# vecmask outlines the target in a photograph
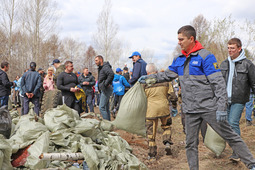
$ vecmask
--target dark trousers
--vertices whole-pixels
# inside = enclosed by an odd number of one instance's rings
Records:
[[[88,113],[88,107],[89,105],[90,112],[94,112],[93,100],[92,97],[93,99],[92,92],[89,93],[86,93],[86,101],[87,103],[85,112]]]
[[[38,117],[39,115],[40,105],[39,101],[39,97],[35,97],[35,95],[33,98],[29,98],[26,96],[25,95],[23,100],[24,104],[24,110],[23,115],[26,115],[29,111],[29,102],[32,102],[34,105],[34,110]]]
[[[123,95],[119,96],[115,95],[115,101],[117,102],[115,106],[116,106],[116,111],[120,110],[119,109],[120,104],[123,97]]]
[[[74,94],[72,95],[67,95],[63,96],[63,103],[65,104],[69,107],[75,110],[80,114],[81,112],[81,107],[80,102],[76,102],[76,98]]]
[[[233,150],[239,157],[244,164],[248,167],[249,167],[255,164],[255,160],[252,155],[247,146],[238,134],[232,130],[231,126],[229,125],[227,121],[221,122],[216,122],[216,114],[215,110],[207,113],[189,113],[185,114],[186,136],[186,153],[188,161],[189,167],[189,168],[193,170],[197,170],[199,169],[198,158],[198,138],[199,130],[203,120],[207,122],[212,128],[215,132],[219,134],[229,145]]]
[[[1,107],[7,105],[8,107],[8,102],[9,96],[1,96],[0,99],[0,105]]]

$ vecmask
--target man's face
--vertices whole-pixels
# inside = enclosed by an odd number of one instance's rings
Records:
[[[4,67],[5,72],[7,72],[9,69],[9,65]]]
[[[183,51],[187,52],[187,53],[193,48],[193,44],[192,44],[194,41],[194,37],[192,36],[189,38],[181,33],[179,34],[178,35],[178,43]]]
[[[236,58],[240,55],[241,47],[237,47],[237,45],[235,44],[228,44],[228,50],[229,56],[230,56],[232,60]]]
[[[89,73],[88,69],[84,69],[83,72],[85,76],[86,74],[86,77]]]
[[[102,62],[102,60],[97,57],[95,59],[95,64],[98,66],[100,66]]]
[[[70,73],[73,72],[74,68],[73,69],[73,65],[74,64],[70,63],[66,66],[66,71]]]
[[[39,72],[40,75],[44,74],[44,72],[45,71],[41,70]]]
[[[140,56],[137,55],[132,57],[132,61],[135,62],[139,59],[140,59]]]

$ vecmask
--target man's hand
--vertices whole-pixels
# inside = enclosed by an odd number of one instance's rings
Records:
[[[142,84],[146,84],[146,81],[145,80],[147,79],[147,75],[145,75],[141,76],[138,80],[138,82]]]
[[[216,111],[216,118],[217,122],[222,122],[227,121],[228,117],[227,111]]]
[[[70,90],[71,92],[75,92],[78,91],[78,88],[72,88],[71,86]]]
[[[89,85],[89,82],[83,82],[83,85]]]

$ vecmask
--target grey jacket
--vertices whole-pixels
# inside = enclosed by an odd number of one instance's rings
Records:
[[[201,49],[197,51],[190,54],[187,58],[182,54],[174,58],[173,63],[168,68],[165,72],[161,72],[151,76],[156,78],[158,82],[171,81],[179,76],[180,83],[181,87],[182,103],[184,113],[204,113],[210,111],[227,111],[227,98],[226,85],[222,75],[216,61],[215,56],[205,49]]]
[[[239,103],[244,104],[249,101],[250,89],[252,89],[254,93],[255,91],[255,67],[253,63],[249,60],[247,59],[243,59],[243,60],[236,62],[234,75],[232,85],[232,91],[231,102],[234,103]],[[226,58],[221,64],[220,68],[226,83],[227,84],[229,72],[229,62]]]
[[[84,76],[84,74],[83,74],[80,76],[78,78],[79,83],[83,90],[84,90],[85,94],[90,93],[94,90],[92,88],[95,84],[95,79],[93,75],[89,72],[89,75],[88,76]],[[89,82],[89,85],[83,85],[83,82]]]

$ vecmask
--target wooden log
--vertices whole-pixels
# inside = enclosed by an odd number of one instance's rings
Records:
[[[39,157],[40,159],[45,160],[77,160],[84,159],[84,157],[82,153],[42,153]]]

